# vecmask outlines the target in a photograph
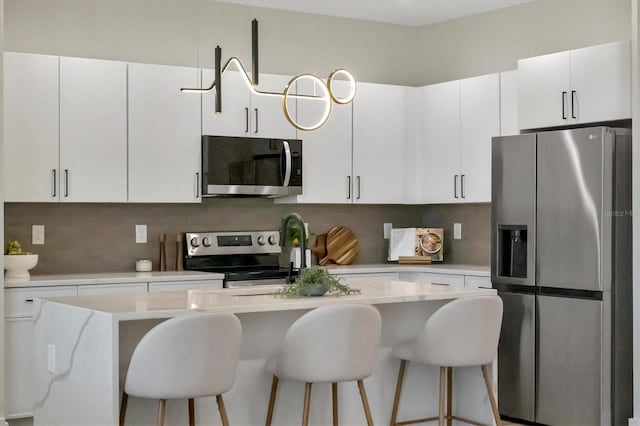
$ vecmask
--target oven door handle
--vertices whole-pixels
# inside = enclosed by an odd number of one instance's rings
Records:
[[[285,156],[285,169],[282,186],[287,187],[289,186],[291,175],[292,159],[290,147],[288,141],[284,140],[283,143],[283,149]]]

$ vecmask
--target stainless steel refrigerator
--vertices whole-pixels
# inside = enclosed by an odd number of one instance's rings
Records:
[[[505,417],[548,425],[624,425],[632,415],[632,400],[631,135],[629,130],[604,127],[593,127],[492,138],[492,283],[504,301],[504,316],[498,356],[498,388],[500,413]]]

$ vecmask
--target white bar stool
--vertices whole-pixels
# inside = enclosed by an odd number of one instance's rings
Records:
[[[158,426],[164,426],[166,399],[189,399],[189,426],[195,426],[195,415],[194,398],[215,396],[223,425],[229,426],[222,395],[233,386],[239,353],[241,336],[241,323],[235,315],[228,313],[213,313],[209,314],[197,314],[170,319],[154,327],[140,340],[133,353],[128,370],[120,410],[120,426],[124,426],[128,396],[160,400],[157,421]]]
[[[302,425],[308,426],[312,383],[332,383],[333,425],[338,425],[338,382],[357,381],[368,426],[373,426],[372,418],[363,381],[373,373],[381,332],[381,316],[377,309],[369,305],[355,304],[345,304],[318,308],[303,315],[288,330],[282,348],[277,356],[268,362],[267,367],[273,374],[273,378],[266,422],[267,426],[271,425],[279,379],[287,379],[306,383],[304,401]]]
[[[439,420],[439,426],[445,426],[445,418],[450,426],[453,419],[476,425],[480,423],[452,415],[452,367],[481,366],[496,426],[502,425],[491,383],[488,367],[496,357],[503,312],[502,300],[497,296],[479,296],[454,300],[440,308],[428,319],[422,332],[416,339],[399,345],[393,349],[392,355],[401,360],[390,424],[396,426]],[[439,409],[438,417],[398,422],[397,417],[405,369],[408,361],[440,367]],[[444,409],[445,389],[447,393],[447,413]]]

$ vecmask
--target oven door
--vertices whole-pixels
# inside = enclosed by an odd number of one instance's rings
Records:
[[[288,196],[302,193],[302,140],[296,140],[211,136],[204,135],[202,139],[202,182],[203,196]]]
[[[282,285],[286,284],[286,278],[274,278],[270,279],[257,279],[253,280],[231,281],[225,280],[224,284],[224,288],[230,288],[228,289],[239,288],[244,288],[257,287],[267,285]]]

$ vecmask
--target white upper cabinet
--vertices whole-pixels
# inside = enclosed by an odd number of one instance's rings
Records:
[[[67,202],[125,202],[127,198],[127,84],[127,64],[122,62],[75,58],[60,57],[60,167],[61,171],[60,200]]]
[[[525,59],[518,60],[519,98],[519,120],[521,129],[530,129],[597,122],[631,118],[630,92],[631,82],[630,45],[629,41],[623,41]]]
[[[561,52],[548,55],[518,60],[518,79],[519,113],[520,129],[526,129],[549,127],[569,122],[570,115],[569,106],[571,61],[570,52]]]
[[[460,106],[460,81],[451,81],[427,86],[421,88],[421,114],[418,149],[419,191],[418,202],[427,204],[432,203],[451,203],[459,200],[460,140],[461,125]]]
[[[461,80],[461,144],[460,197],[463,202],[491,202],[491,153],[492,137],[500,135],[500,81],[499,74],[493,74]]]
[[[352,181],[354,202],[368,204],[402,204],[404,200],[404,156],[406,117],[405,112],[407,108],[415,108],[415,105],[407,105],[406,91],[413,89],[408,87],[365,83],[359,83],[356,97],[353,103],[353,172]]]
[[[251,136],[267,138],[292,139],[296,137],[296,128],[288,122],[284,114],[282,105],[283,98],[280,96],[262,95],[251,93],[251,105],[250,120]],[[290,79],[288,76],[280,75],[260,74],[259,82],[257,89],[265,92],[282,93]],[[296,110],[292,108],[291,114],[295,117]],[[289,105],[295,105],[295,102],[289,102]]]
[[[250,90],[242,76],[241,71],[229,70],[222,74],[221,96],[222,100],[222,111],[219,115],[215,113],[215,90],[202,94],[202,134],[207,135],[234,136],[251,136],[250,121]],[[209,87],[215,79],[214,71],[210,70],[202,70],[202,87]]]
[[[129,120],[128,201],[133,202],[154,202],[187,203],[200,202],[200,156],[201,146],[200,95],[191,93],[181,93],[180,87],[197,87],[199,80],[199,71],[194,68],[131,63],[128,70],[128,116]]]
[[[500,136],[520,134],[520,130],[518,120],[518,71],[514,70],[500,73]]]
[[[571,51],[571,84],[572,94],[571,105],[572,117],[575,123],[586,123],[611,120],[627,119],[631,117],[631,47],[629,41],[624,41],[575,50]]]
[[[58,56],[53,56],[6,52],[4,57],[4,201],[15,202],[36,202],[57,201],[59,196],[59,160],[58,149],[59,145],[58,82]]]

